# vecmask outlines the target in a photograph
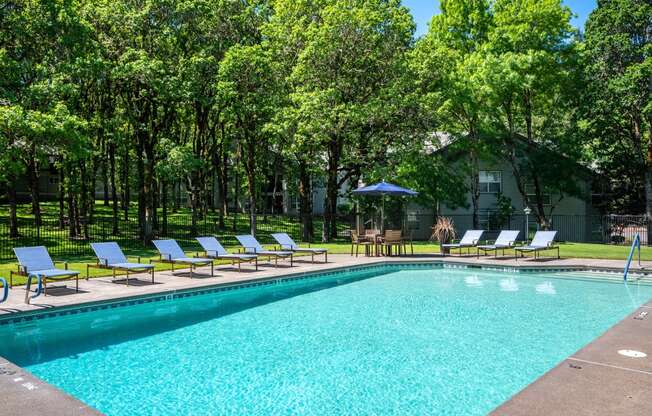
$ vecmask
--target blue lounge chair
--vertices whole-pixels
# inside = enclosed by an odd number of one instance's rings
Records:
[[[153,243],[159,252],[160,256],[159,260],[150,260],[150,262],[157,261],[170,264],[173,272],[175,264],[181,264],[190,265],[190,277],[193,278],[193,272],[196,266],[200,266],[211,265],[211,276],[214,276],[214,263],[213,259],[205,258],[192,258],[187,256],[175,240],[154,240]]]
[[[291,237],[286,233],[276,233],[271,235],[279,244],[281,250],[286,250],[291,251],[297,253],[307,253],[311,254],[313,264],[315,255],[324,255],[326,264],[328,261],[328,250],[323,248],[303,248],[299,247]]]
[[[502,249],[503,256],[505,254],[505,250],[514,247],[520,231],[516,230],[503,230],[492,245],[481,245],[477,246],[477,255],[479,258],[480,251],[483,251],[486,256],[487,252],[494,251],[497,258],[498,251]]]
[[[451,251],[454,249],[458,249],[461,253],[463,248],[467,248],[467,252],[470,253],[470,249],[477,246],[484,232],[483,230],[467,230],[462,238],[458,243],[444,244],[442,246],[443,249],[447,249]],[[445,256],[445,252],[441,253]]]
[[[560,256],[559,246],[554,244],[554,241],[557,231],[537,231],[533,239],[529,245],[515,248],[515,258],[518,259],[519,252],[523,258],[525,252],[534,252],[534,259],[538,258],[538,254],[540,251],[551,250],[557,250],[557,257],[559,260]]]
[[[266,250],[256,239],[253,235],[240,235],[235,237],[243,247],[246,254],[254,254],[258,255],[267,256],[270,262],[272,258],[274,258],[276,267],[278,264],[278,258],[290,258],[291,268],[293,265],[293,251],[284,251]]]
[[[149,272],[151,275],[152,283],[154,283],[154,265],[140,263],[140,257],[137,258],[137,263],[130,263],[116,242],[103,242],[101,243],[91,243],[91,246],[97,257],[97,264],[87,264],[87,274],[86,278],[88,281],[89,275],[89,268],[92,267],[112,270],[114,281],[116,278],[116,270],[126,271],[126,284],[129,285],[129,274],[131,271],[140,272]]]
[[[75,276],[76,290],[77,293],[79,289],[78,282],[80,272],[72,270],[68,270],[68,265],[64,262],[64,270],[57,269],[48,252],[44,246],[38,246],[34,247],[22,247],[13,249],[19,263],[18,271],[10,271],[10,287],[13,287],[13,275],[28,276],[37,276],[41,279],[43,286],[43,293],[47,296],[47,282],[50,280],[65,280]],[[29,286],[26,291],[29,291]]]
[[[258,271],[258,256],[254,254],[240,254],[242,253],[233,254],[226,251],[226,250],[215,237],[198,237],[196,239],[200,244],[204,250],[205,257],[216,259],[226,259],[231,261],[233,266],[237,260],[237,262],[239,271],[241,271],[241,262],[255,262],[255,267]]]

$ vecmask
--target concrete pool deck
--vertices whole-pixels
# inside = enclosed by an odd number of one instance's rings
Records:
[[[646,394],[652,381],[652,302],[649,302],[572,356],[568,358],[499,407],[493,411],[494,415],[615,415],[652,414],[652,402]],[[352,257],[348,255],[330,255],[328,264],[310,262],[301,257],[291,269],[288,262],[280,262],[278,269],[261,262],[258,272],[251,265],[244,265],[242,274],[230,266],[216,266],[215,277],[210,277],[210,268],[199,268],[195,279],[190,279],[187,269],[157,272],[155,285],[147,275],[132,274],[129,287],[122,281],[113,282],[109,276],[80,281],[80,293],[74,293],[74,282],[66,282],[69,287],[63,288],[58,282],[48,295],[33,299],[29,306],[24,303],[25,287],[14,287],[11,291],[8,301],[0,305],[0,319],[36,312],[173,292],[272,279],[289,275],[306,274],[349,267],[398,262],[426,262],[477,265],[493,267],[622,271],[624,261],[585,259],[519,259],[466,256],[458,257],[425,256],[393,257]],[[35,415],[97,415],[97,411],[34,377],[0,357],[0,391],[8,392],[0,396],[0,408],[8,414]],[[617,353],[622,349],[642,351],[649,355],[644,358],[627,358]],[[652,262],[645,262],[642,269],[632,268],[633,273],[652,273]],[[640,312],[649,312],[650,317],[642,316]]]

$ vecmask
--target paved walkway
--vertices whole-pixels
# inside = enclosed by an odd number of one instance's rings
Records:
[[[650,302],[526,388],[494,411],[496,415],[652,415],[652,402],[648,393],[652,384],[652,302]],[[29,305],[24,303],[25,287],[14,287],[7,302],[0,304],[0,317],[12,314],[155,294],[169,293],[181,290],[262,280],[295,274],[302,274],[339,268],[387,262],[444,262],[523,268],[570,268],[621,271],[625,261],[576,259],[519,259],[466,256],[461,257],[417,256],[406,258],[353,257],[346,255],[330,255],[328,264],[319,263],[311,264],[308,259],[299,259],[292,268],[287,262],[280,262],[278,268],[262,263],[258,272],[251,265],[244,265],[241,273],[228,266],[216,266],[215,277],[210,277],[210,268],[199,268],[195,278],[190,279],[187,268],[174,272],[164,271],[156,273],[156,283],[152,284],[149,275],[132,275],[129,287],[124,280],[113,281],[108,277],[80,281],[80,292],[75,294],[74,283],[54,284],[48,296],[39,296]],[[97,415],[96,411],[8,362],[0,358],[0,391],[7,392],[0,397],[1,414],[42,415]],[[645,358],[626,358],[617,353],[625,348],[649,353]],[[633,272],[652,273],[652,262],[647,262]]]

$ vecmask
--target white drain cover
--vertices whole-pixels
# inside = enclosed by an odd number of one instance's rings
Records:
[[[617,352],[621,355],[632,358],[642,358],[647,357],[647,354],[643,352],[634,350],[620,350]]]

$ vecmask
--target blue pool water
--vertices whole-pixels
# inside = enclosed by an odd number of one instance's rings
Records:
[[[227,414],[348,415],[393,414],[484,415],[652,297],[652,287],[561,278],[561,274],[515,274],[462,269],[388,268],[328,276],[38,320],[27,324],[0,326],[0,354],[108,415],[216,415]]]

